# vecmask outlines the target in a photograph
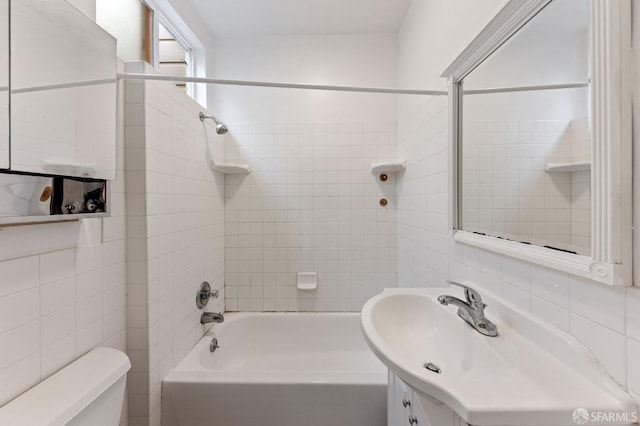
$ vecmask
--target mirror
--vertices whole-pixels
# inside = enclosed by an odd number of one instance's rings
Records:
[[[107,179],[115,179],[116,79],[116,41],[93,21],[64,0],[21,0],[12,3],[11,14],[11,171]]]
[[[456,241],[475,246],[612,285],[631,285],[631,177],[630,2],[626,0],[611,2],[575,0],[511,0],[458,57],[443,74],[449,81],[451,153],[451,227]]]
[[[0,169],[9,169],[9,0],[0,0]]]
[[[588,72],[589,18],[589,3],[583,0],[563,0],[551,2],[511,38],[462,80],[462,129],[460,137],[459,229],[590,256],[590,152]]]

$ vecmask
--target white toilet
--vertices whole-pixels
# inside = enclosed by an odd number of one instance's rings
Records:
[[[126,374],[131,365],[128,358],[123,352],[109,348],[96,348],[10,402],[0,409],[0,426],[55,426],[59,425],[88,426],[117,426],[120,420],[126,381]]]

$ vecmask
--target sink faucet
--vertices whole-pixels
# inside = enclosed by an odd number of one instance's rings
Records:
[[[438,301],[445,306],[451,304],[458,307],[458,315],[477,331],[482,334],[487,336],[494,337],[498,335],[497,326],[486,318],[484,314],[484,309],[486,306],[482,301],[480,294],[470,287],[448,280],[447,282],[451,285],[462,287],[464,291],[466,302],[456,297],[448,295],[442,295],[438,297]]]
[[[224,322],[224,317],[222,313],[204,312],[203,312],[201,316],[201,324],[216,323],[220,323]]]

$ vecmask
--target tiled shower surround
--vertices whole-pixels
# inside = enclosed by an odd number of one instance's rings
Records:
[[[590,188],[589,171],[573,172],[545,172],[545,164],[589,160],[588,122],[586,118],[569,121],[547,120],[506,122],[502,121],[465,122],[462,174],[462,225],[463,229],[528,242],[542,246],[547,245],[590,255]]]
[[[250,175],[227,175],[225,179],[226,311],[358,311],[366,300],[386,287],[397,286],[395,174],[390,173],[387,181],[383,182],[371,172],[371,163],[396,159],[396,123],[378,123],[348,122],[344,123],[299,123],[293,124],[227,123],[230,131],[225,140],[226,162],[249,163],[252,170]],[[318,289],[311,291],[299,291],[296,287],[297,272],[318,272]],[[379,204],[381,197],[389,202],[384,208]]]

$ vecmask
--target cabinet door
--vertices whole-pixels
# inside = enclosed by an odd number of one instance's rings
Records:
[[[8,169],[9,167],[9,77],[9,0],[0,0],[0,169]]]
[[[457,416],[453,410],[441,402],[431,398],[423,396],[411,389],[407,384],[390,372],[389,371],[388,382],[388,426],[469,426]]]
[[[116,131],[116,40],[87,17],[64,0],[12,0],[11,13],[11,140],[10,157],[12,170],[24,172],[109,179],[115,179]]]
[[[417,422],[415,426],[459,426],[456,422],[457,416],[448,406],[434,399],[421,396],[417,392],[413,392],[412,409],[413,407],[413,415]]]
[[[411,414],[411,406],[412,392],[408,386],[401,380],[391,373],[389,373],[388,388],[388,426],[407,426],[409,417]]]
[[[455,417],[454,425],[457,426],[470,426],[470,425],[457,415]]]

